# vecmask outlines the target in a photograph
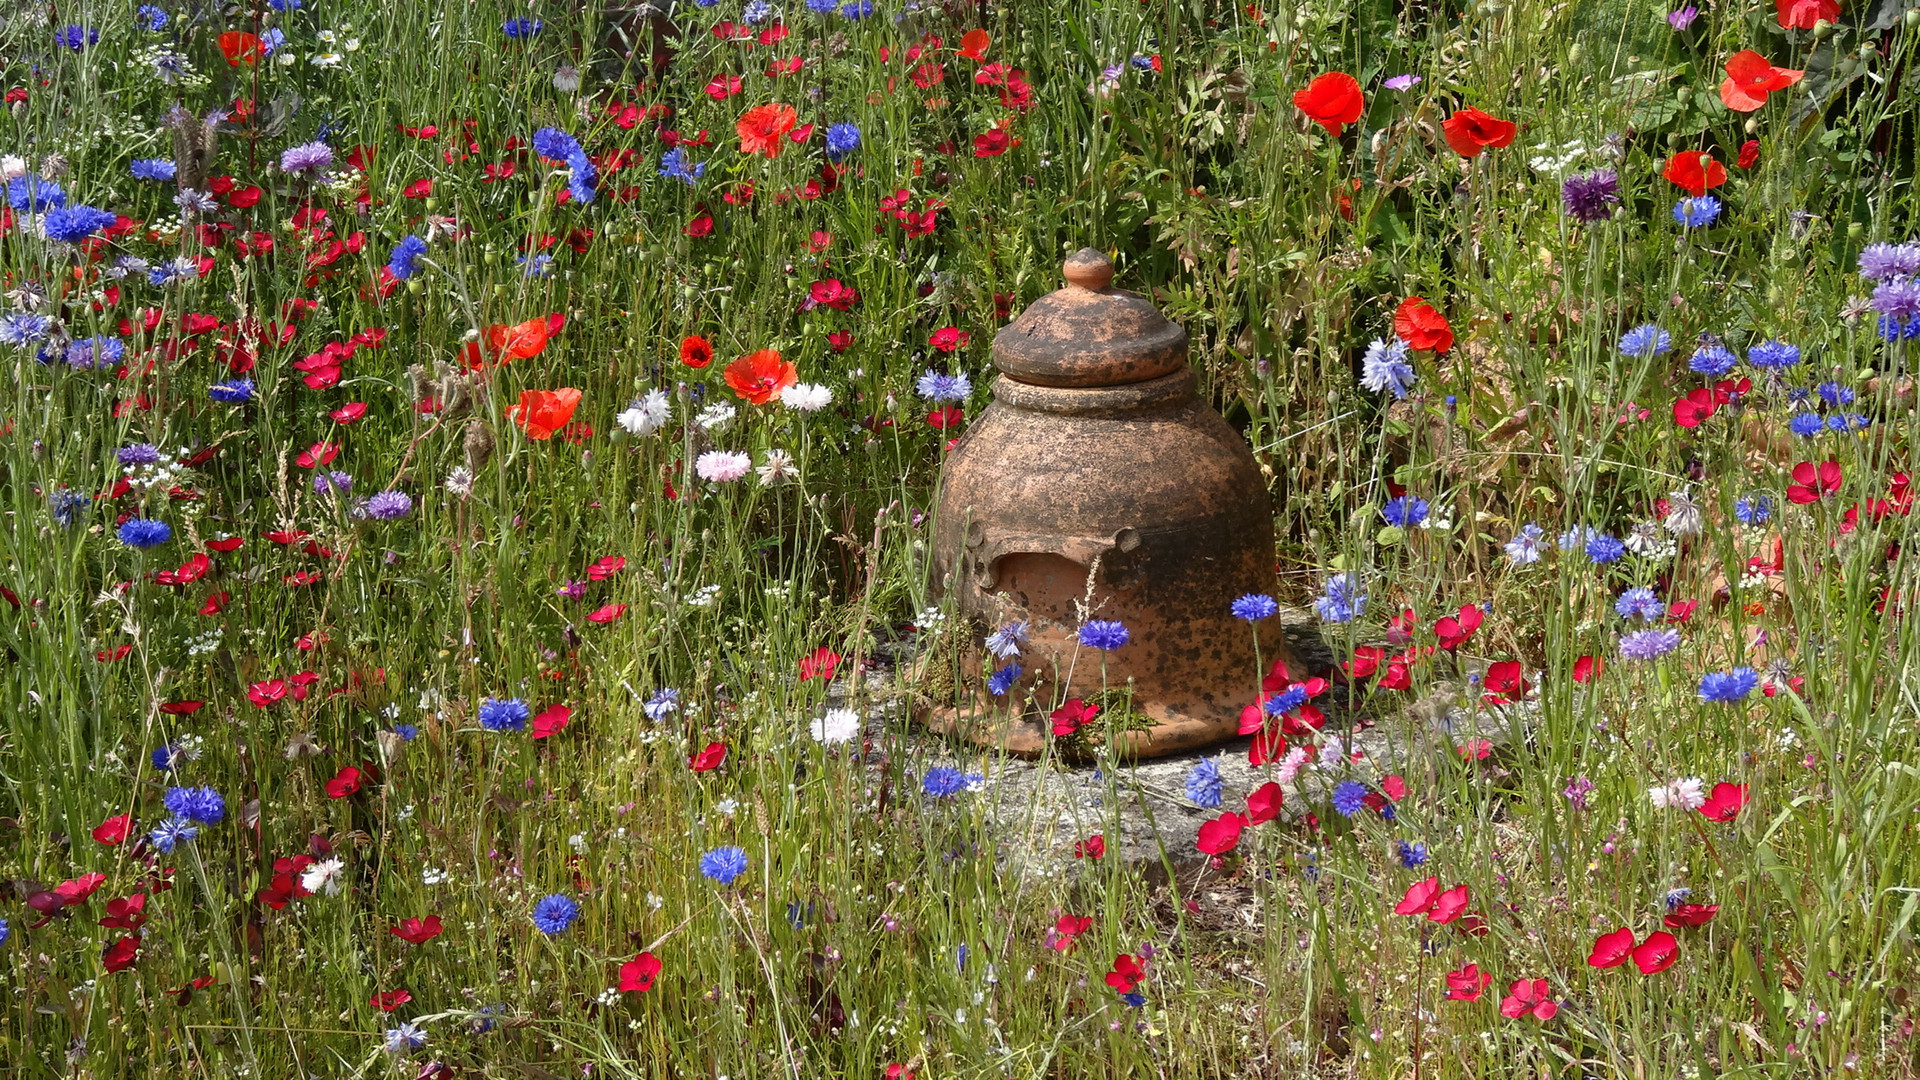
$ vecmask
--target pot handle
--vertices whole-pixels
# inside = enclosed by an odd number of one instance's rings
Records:
[[[1115,552],[1130,553],[1142,543],[1138,531],[1131,527],[1123,527],[1109,536],[1063,536],[1055,534],[1008,534],[993,537],[976,525],[968,532],[966,557],[977,589],[990,590],[997,584],[999,560],[1013,554],[1048,554],[1060,556],[1080,566],[1086,566]]]

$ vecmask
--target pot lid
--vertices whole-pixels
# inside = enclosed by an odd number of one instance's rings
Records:
[[[1043,386],[1073,388],[1124,385],[1166,376],[1186,367],[1188,337],[1184,328],[1167,320],[1144,296],[1110,287],[1115,270],[1112,260],[1098,250],[1084,248],[1070,256],[1062,266],[1068,285],[1037,300],[994,337],[993,354],[999,370],[1014,381]]]

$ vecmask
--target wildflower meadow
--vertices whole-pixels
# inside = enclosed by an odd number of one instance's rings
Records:
[[[1231,2],[1221,0],[65,1],[0,6],[0,673],[0,1071],[18,1077],[1162,1077],[1909,1077],[1920,1073],[1920,635],[1914,622],[1920,284],[1914,0]],[[1155,772],[1112,748],[1125,708],[1037,690],[1025,625],[973,626],[933,571],[941,464],[994,400],[993,340],[1087,246],[1187,334],[1201,396],[1247,441],[1274,502],[1274,584],[1231,605],[1251,632],[1285,619],[1296,646],[1220,690],[1246,706],[1238,737]],[[928,731],[919,718],[975,687],[991,711],[1050,719],[1053,741],[1032,762]],[[1117,611],[1086,611],[1076,637],[1091,666],[1152,646]],[[978,671],[926,677],[963,640],[985,651]]]

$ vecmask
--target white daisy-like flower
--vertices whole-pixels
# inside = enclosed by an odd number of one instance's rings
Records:
[[[859,714],[852,709],[828,709],[824,715],[813,720],[811,727],[813,737],[823,745],[837,745],[849,742],[860,734],[863,726]]]
[[[665,393],[657,388],[630,404],[629,408],[616,416],[616,422],[631,435],[641,437],[655,433],[664,427],[670,415],[670,403]]]
[[[334,857],[317,862],[302,873],[300,884],[309,893],[332,896],[340,894],[343,884],[344,863],[341,859]]]
[[[814,412],[824,408],[832,402],[833,396],[831,389],[821,385],[809,383],[797,383],[784,391],[780,399],[786,407],[795,411],[806,413]]]

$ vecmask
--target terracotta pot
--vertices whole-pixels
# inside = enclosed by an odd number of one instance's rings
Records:
[[[1048,713],[1065,699],[1104,696],[1112,711],[1151,725],[1114,736],[1115,749],[1150,757],[1235,738],[1241,707],[1254,701],[1261,669],[1284,650],[1277,618],[1251,625],[1232,616],[1229,605],[1242,594],[1274,592],[1273,507],[1247,442],[1197,395],[1184,329],[1169,322],[1143,297],[1112,288],[1113,263],[1089,248],[1065,262],[1068,286],[1036,301],[996,336],[994,400],[955,447],[943,467],[935,537],[935,575],[964,618],[963,637],[930,663],[956,665],[962,677],[944,682],[925,718],[932,726],[1025,755],[1042,752],[1052,734]],[[1015,621],[1028,624],[1028,638],[1017,661],[1026,673],[1005,697],[986,694],[984,635]],[[1130,633],[1129,643],[1106,654],[1077,642],[1081,625],[1093,619],[1120,621]]]

